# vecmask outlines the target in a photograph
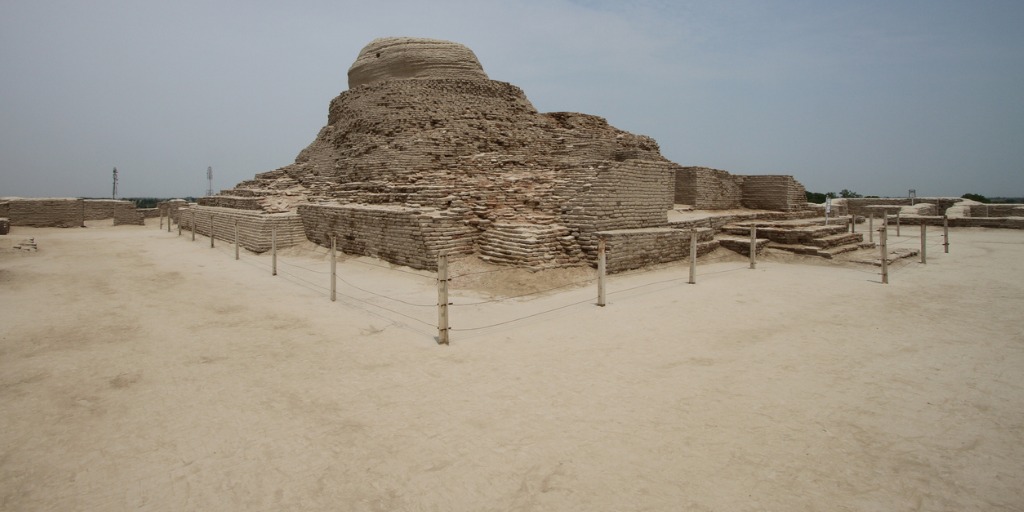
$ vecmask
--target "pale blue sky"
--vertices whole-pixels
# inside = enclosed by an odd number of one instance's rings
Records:
[[[616,127],[656,138],[665,156],[681,164],[710,166],[741,174],[792,174],[811,191],[854,190],[865,194],[902,195],[911,187],[921,195],[1024,196],[1024,2],[1016,0],[840,1],[402,1],[393,2],[180,0],[176,2],[0,0],[0,196],[110,196],[111,168],[120,170],[120,196],[183,196],[204,194],[206,166],[213,166],[216,191],[291,162],[326,122],[328,101],[347,88],[346,72],[361,48],[375,37],[405,35],[454,40],[473,48],[491,78],[519,85],[540,111],[576,111],[603,116]]]

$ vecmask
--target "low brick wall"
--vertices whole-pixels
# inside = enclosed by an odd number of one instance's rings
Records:
[[[1020,204],[981,204],[979,205],[969,205],[969,217],[1024,217],[1024,205]]]
[[[194,205],[179,212],[180,224],[183,230],[191,231],[194,218],[197,235],[210,236],[212,222],[212,231],[216,239],[224,240],[230,243],[234,243],[235,223],[238,222],[239,240],[240,246],[257,253],[265,252],[271,249],[272,241],[272,230],[276,228],[276,244],[280,248],[296,245],[305,239],[302,222],[298,215],[293,213],[275,214],[265,214],[261,212]]]
[[[743,191],[742,184],[744,180],[723,170],[701,167],[683,167],[676,170],[675,179],[674,202],[678,204],[685,204],[701,210],[732,209],[742,208]]]
[[[742,203],[745,208],[784,211],[804,210],[807,205],[807,200],[805,188],[791,176],[785,175],[743,175],[742,180]]]
[[[669,228],[647,228],[643,229],[615,230],[599,232],[595,234],[606,241],[606,272],[610,273],[619,272],[655,264],[680,260],[689,256],[691,231]],[[696,230],[698,238],[698,257],[716,248],[719,244],[714,239],[713,229],[705,228]]]
[[[101,220],[114,218],[116,209],[124,209],[126,204],[135,209],[135,204],[131,201],[107,199],[84,199],[84,220]]]
[[[84,227],[84,200],[76,198],[6,198],[2,201],[7,203],[7,216],[12,226],[47,227]]]
[[[878,214],[878,206],[899,207],[906,206],[910,206],[912,201],[908,198],[846,198],[842,199],[847,205],[851,214],[863,216],[868,216],[872,213]],[[941,214],[954,205],[964,200],[961,198],[920,197],[913,200],[913,204],[923,203],[927,203],[935,205],[936,213]],[[893,212],[894,210],[887,208],[887,211]],[[868,208],[873,206],[877,208]]]
[[[397,206],[369,205],[316,205],[304,204],[297,207],[306,238],[318,244],[329,247],[333,235],[336,239],[338,248],[345,253],[376,257],[397,264],[419,269],[436,270],[438,253],[472,253],[478,231],[468,226],[460,219],[438,215],[429,210]]]
[[[145,218],[142,212],[137,209],[134,203],[123,200],[120,204],[114,205],[112,212],[114,225],[144,225]]]
[[[493,225],[478,238],[478,246],[481,259],[492,263],[512,265],[533,268],[547,268],[579,265],[586,259],[578,245],[565,226],[554,224],[545,225],[498,223]]]

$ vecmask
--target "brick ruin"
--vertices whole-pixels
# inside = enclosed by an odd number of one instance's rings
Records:
[[[803,187],[789,176],[733,176],[723,171],[680,166],[662,156],[656,140],[620,130],[598,116],[567,112],[539,113],[518,86],[489,79],[471,49],[453,42],[411,38],[377,39],[362,49],[348,73],[350,87],[330,102],[326,126],[292,164],[254,177],[192,206],[201,220],[211,213],[233,212],[247,219],[254,215],[288,215],[310,241],[329,246],[332,236],[344,252],[377,257],[414,268],[433,269],[439,253],[474,254],[493,263],[538,268],[595,263],[598,239],[615,240],[619,251],[643,252],[643,256],[619,254],[620,261],[667,261],[687,256],[689,232],[674,232],[667,213],[677,201],[703,208],[753,208],[792,212],[807,207]]]

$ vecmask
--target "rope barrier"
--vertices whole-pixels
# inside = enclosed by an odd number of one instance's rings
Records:
[[[573,286],[584,284],[591,283],[597,280],[597,278],[593,278],[587,280],[575,282],[538,291],[525,293],[520,295],[513,296],[470,303],[458,304],[451,304],[454,306],[469,306],[478,305],[501,302],[544,293]]]
[[[592,302],[592,299],[588,299],[555,308],[513,319],[493,324],[483,326],[467,328],[451,328],[450,331],[461,332],[465,332],[481,330],[491,328],[516,322],[560,310],[586,303]]]

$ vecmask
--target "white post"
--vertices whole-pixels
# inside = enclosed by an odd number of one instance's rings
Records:
[[[272,275],[275,276],[277,275],[277,261],[276,232],[276,228],[272,228]]]
[[[438,344],[449,345],[448,309],[448,264],[447,255],[439,254],[438,261]]]
[[[697,252],[697,237],[695,228],[691,228],[690,251],[690,263],[689,284],[695,284]]]
[[[331,301],[336,301],[336,237],[332,235],[331,240],[332,243],[331,248],[331,297]]]
[[[606,305],[606,290],[605,286],[606,262],[606,248],[604,239],[598,239],[598,292],[597,305],[603,307]]]
[[[239,236],[238,223],[237,218],[234,222],[234,235],[235,255],[235,259],[239,261]]]
[[[756,225],[752,225],[750,229],[750,245],[749,252],[750,264],[749,269],[756,269],[756,232],[757,230]]]

